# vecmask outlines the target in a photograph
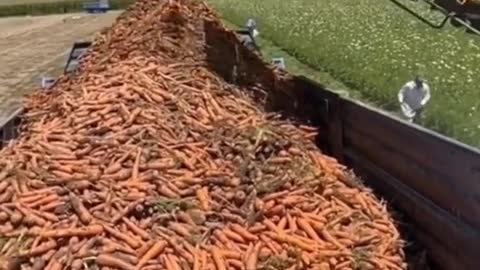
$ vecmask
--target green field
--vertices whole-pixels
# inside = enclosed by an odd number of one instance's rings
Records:
[[[357,89],[363,99],[391,111],[398,111],[397,96],[399,88],[417,73],[423,74],[427,79],[432,90],[432,97],[425,114],[424,125],[439,132],[475,146],[480,146],[480,98],[478,74],[480,70],[480,38],[448,25],[440,30],[432,28],[411,16],[387,0],[292,0],[288,1],[274,0],[251,1],[237,0],[209,0],[210,4],[216,8],[226,19],[238,25],[243,24],[250,16],[257,20],[261,36],[269,40],[311,67],[327,72],[351,89]],[[427,8],[405,0],[406,4],[411,5],[438,25],[443,17],[439,13],[429,12]]]

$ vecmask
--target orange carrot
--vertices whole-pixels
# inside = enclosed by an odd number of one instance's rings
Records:
[[[312,252],[316,250],[318,246],[310,242],[306,242],[306,241],[297,236],[289,235],[284,234],[286,233],[278,233],[266,232],[267,236],[268,236],[278,241],[287,243],[295,245],[302,249],[306,251]]]
[[[170,228],[175,232],[180,235],[186,237],[190,237],[191,234],[190,233],[189,229],[184,225],[180,223],[176,222],[170,222],[169,224],[169,228]]]
[[[298,227],[302,229],[306,234],[314,240],[319,243],[323,243],[324,241],[320,239],[320,238],[313,228],[306,219],[300,218],[298,218],[297,221]]]
[[[232,224],[230,227],[232,230],[238,234],[244,239],[248,241],[257,241],[258,239],[259,238],[255,235],[251,233],[246,229],[238,224]]]
[[[180,198],[179,194],[176,193],[167,186],[168,185],[163,184],[159,184],[158,187],[157,191],[162,195],[168,197],[166,198],[171,198],[176,199]]]
[[[193,268],[192,270],[201,270],[202,264],[200,252],[198,246],[196,246],[193,255],[194,255],[194,259]]]
[[[57,242],[53,240],[50,240],[48,241],[30,249],[31,250],[25,251],[21,251],[19,252],[19,256],[29,257],[36,256],[43,254],[49,251],[50,250],[52,250],[57,247]]]
[[[266,220],[265,218],[264,223],[267,227],[269,229],[272,231],[277,232],[281,231],[271,220],[267,219]]]
[[[132,232],[138,235],[144,239],[144,240],[148,240],[151,238],[149,234],[144,230],[139,227],[127,218],[123,216],[122,220]]]
[[[344,250],[346,247],[340,243],[324,228],[321,232],[322,236],[329,242],[333,244],[337,247],[342,250]]]
[[[143,203],[145,200],[146,199],[142,198],[131,203],[112,218],[111,222],[114,224],[121,220],[122,218],[123,217],[129,213],[139,205]]]
[[[285,216],[281,218],[277,225],[277,226],[280,230],[284,230],[287,224],[287,217]]]
[[[232,231],[233,230],[228,229],[224,229],[223,232],[228,238],[234,241],[241,243],[245,243],[244,238],[242,236],[237,233]]]
[[[227,270],[227,268],[223,257],[220,250],[216,247],[213,247],[211,253],[217,270]]]
[[[135,249],[141,246],[141,243],[134,238],[125,233],[120,232],[111,227],[107,225],[102,226],[105,230],[107,232],[116,238],[123,241],[129,245],[131,247]]]
[[[96,263],[100,266],[110,267],[119,269],[124,270],[136,270],[136,268],[132,265],[124,261],[109,254],[100,254],[100,255],[96,257]]]
[[[75,236],[82,237],[92,236],[101,234],[103,231],[103,227],[104,226],[96,224],[98,225],[92,225],[84,227],[77,228],[57,229],[49,230],[34,232],[31,234],[40,236],[44,238],[56,238],[71,237]]]
[[[198,201],[199,199],[201,209],[205,211],[208,211],[209,209],[209,202],[208,187],[202,187],[201,189],[197,189],[196,193],[197,197]]]
[[[260,242],[256,244],[253,250],[248,256],[245,263],[245,270],[256,270],[257,268],[258,258],[260,250],[262,246],[262,242],[261,244]]]
[[[153,245],[140,259],[138,263],[136,268],[139,269],[141,269],[149,260],[154,258],[158,256],[164,250],[167,245],[168,244],[164,241],[158,241],[153,244]]]

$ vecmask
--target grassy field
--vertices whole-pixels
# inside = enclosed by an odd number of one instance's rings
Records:
[[[249,16],[257,20],[262,37],[267,38],[304,63],[328,73],[351,89],[358,89],[363,99],[391,111],[398,111],[398,105],[396,96],[400,87],[417,73],[421,73],[427,78],[432,89],[432,99],[428,105],[423,125],[475,146],[480,146],[480,93],[477,88],[479,80],[476,76],[480,70],[480,39],[476,36],[465,34],[463,30],[448,26],[440,30],[432,28],[409,15],[387,0],[364,0],[360,1],[342,0],[296,0],[286,1],[274,0],[252,1],[230,0],[209,0],[210,4],[217,8],[223,16],[237,25],[243,24]],[[430,13],[426,7],[416,5],[415,8],[435,23],[441,22],[442,17],[439,13]],[[410,1],[405,1],[406,5],[415,5]]]
[[[0,111],[0,121],[14,111],[19,105],[23,96],[33,90],[40,85],[41,75],[59,76],[63,70],[69,52],[74,41],[92,39],[94,34],[104,27],[111,25],[120,12],[110,12],[102,15],[78,14],[42,16],[34,17],[22,17],[0,18],[0,63]]]
[[[0,6],[3,5],[11,5],[26,4],[43,3],[59,2],[57,1],[59,0],[0,0]]]

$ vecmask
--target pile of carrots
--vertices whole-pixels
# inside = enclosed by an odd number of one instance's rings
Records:
[[[385,206],[344,167],[318,150],[313,141],[318,131],[263,111],[261,103],[254,100],[246,89],[227,83],[207,67],[205,53],[205,42],[202,30],[205,20],[218,21],[214,13],[199,1],[174,1],[140,0],[125,12],[112,27],[99,35],[74,76],[62,78],[50,91],[33,93],[26,103],[26,112],[19,137],[0,151],[0,259],[4,268],[29,270],[92,269],[148,270],[161,269],[223,270],[232,269],[256,270],[305,269],[334,270],[375,269],[395,270],[406,269],[402,240]]]

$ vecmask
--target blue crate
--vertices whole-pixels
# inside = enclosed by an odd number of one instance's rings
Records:
[[[106,13],[110,8],[109,2],[104,0],[100,0],[98,1],[94,1],[84,2],[83,5],[83,9],[88,13]]]

